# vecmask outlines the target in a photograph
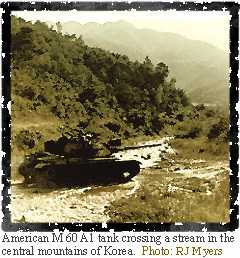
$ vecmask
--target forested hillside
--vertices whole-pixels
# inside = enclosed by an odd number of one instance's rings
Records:
[[[131,62],[127,56],[108,52],[99,48],[88,47],[80,37],[65,35],[48,28],[44,23],[38,22],[34,24],[25,21],[20,18],[12,17],[12,84],[13,114],[22,110],[50,113],[63,121],[62,134],[70,138],[78,138],[83,134],[91,133],[97,139],[96,134],[104,134],[108,141],[118,136],[127,137],[137,132],[148,134],[158,133],[166,124],[174,124],[184,113],[189,103],[184,91],[175,87],[175,81],[168,78],[169,71],[167,65],[161,62],[154,66],[147,56],[143,62]]]
[[[211,103],[226,106],[228,103],[228,70],[229,66],[228,53],[221,50],[203,41],[192,40],[179,34],[160,32],[148,29],[138,29],[131,24],[123,21],[116,22],[108,22],[104,24],[92,23],[82,24],[75,22],[70,22],[62,23],[62,30],[64,33],[82,35],[83,39],[88,45],[101,48],[118,53],[127,55],[132,60],[143,61],[147,55],[155,65],[161,61],[167,64],[169,68],[171,76],[176,78],[176,86],[184,89],[191,98],[193,102],[200,103]],[[55,24],[51,24],[55,27]]]

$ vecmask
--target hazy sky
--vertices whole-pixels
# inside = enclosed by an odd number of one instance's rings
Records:
[[[164,32],[174,32],[195,40],[200,40],[208,42],[228,52],[229,52],[229,26],[230,16],[228,12],[220,11],[195,11],[197,12],[189,11],[114,11],[78,11],[74,10],[72,11],[25,11],[13,12],[13,13],[27,20],[53,21],[54,22],[58,21],[62,22],[71,21],[76,21],[83,24],[89,22],[106,23],[104,22],[123,20],[131,23],[138,28],[147,28]]]

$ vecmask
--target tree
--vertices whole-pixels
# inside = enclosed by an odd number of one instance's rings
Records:
[[[168,66],[165,64],[161,62],[157,64],[155,70],[155,76],[160,83],[164,82],[168,76],[169,74]]]

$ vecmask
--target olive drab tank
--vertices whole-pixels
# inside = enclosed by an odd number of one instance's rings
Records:
[[[73,157],[67,157],[44,152],[42,153],[37,153],[27,156],[26,157],[24,163],[20,166],[19,171],[22,176],[24,176],[26,183],[34,183],[47,185],[53,183],[59,186],[84,186],[89,185],[119,183],[126,182],[139,173],[140,169],[139,162],[134,160],[119,160],[112,158],[103,158],[85,159]]]
[[[53,184],[61,186],[73,185],[77,186],[81,186],[101,184],[106,184],[126,182],[139,173],[140,169],[139,162],[135,160],[118,160],[110,156],[111,152],[116,149],[117,145],[122,144],[118,138],[107,143],[108,148],[105,147],[98,142],[92,143],[91,137],[84,137],[77,141],[71,141],[65,137],[61,137],[56,141],[49,141],[45,142],[44,152],[40,152],[29,155],[25,157],[25,161],[21,165],[19,169],[20,174],[25,177],[25,182],[29,183],[44,184],[44,185]]]

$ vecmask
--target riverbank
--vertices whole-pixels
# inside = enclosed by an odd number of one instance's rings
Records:
[[[107,213],[111,219],[111,222],[130,222],[134,223],[139,222],[151,223],[168,222],[229,222],[229,162],[227,159],[226,150],[222,150],[221,155],[209,154],[209,150],[206,150],[207,145],[202,149],[195,145],[195,140],[172,140],[175,152],[170,155],[165,155],[160,162],[151,168],[143,169],[139,178],[140,186],[134,194],[129,197],[122,198],[118,201],[112,202]]]

